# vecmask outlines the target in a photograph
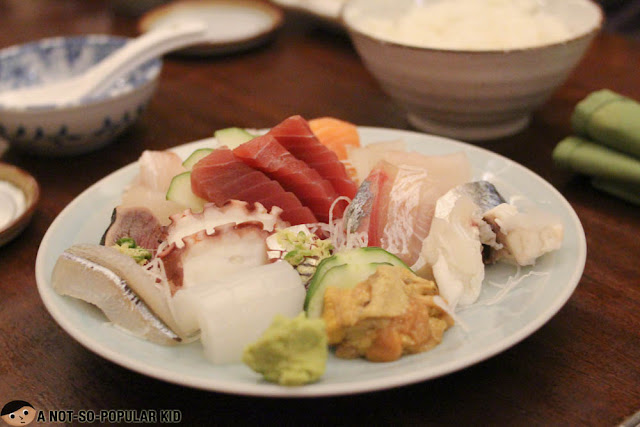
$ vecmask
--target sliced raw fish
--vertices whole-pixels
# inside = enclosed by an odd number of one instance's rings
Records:
[[[360,146],[360,139],[357,126],[349,122],[331,117],[320,117],[309,121],[309,125],[312,130],[319,140],[337,154],[340,160],[345,160],[348,156],[347,154],[348,148]]]
[[[377,142],[360,147],[349,147],[348,152],[348,159],[351,164],[351,166],[355,171],[357,180],[362,182],[367,176],[378,162],[385,158],[380,154],[387,152],[395,151],[406,152],[406,143],[402,140],[394,140],[392,141]]]
[[[152,190],[157,190],[166,193],[173,177],[185,171],[185,169],[182,165],[182,159],[176,153],[169,151],[163,151],[145,150],[141,155],[138,161],[139,169],[139,174],[137,178],[138,183]]]
[[[155,280],[130,258],[114,249],[98,245],[74,245],[66,250],[59,256],[52,273],[52,287],[57,293],[86,301],[100,308],[109,320],[136,335],[154,342],[169,345],[178,343],[183,339],[175,333],[177,329],[166,300],[155,284]]]
[[[125,190],[122,196],[121,207],[146,207],[155,215],[161,225],[168,225],[170,216],[183,210],[183,206],[173,201],[166,199],[166,193],[173,177],[185,171],[181,159],[176,153],[168,151],[162,151],[144,150],[138,161],[139,173]]]
[[[307,121],[300,116],[293,116],[286,119],[271,129],[268,134],[276,138],[278,142],[288,150],[296,158],[303,161],[318,172],[321,176],[331,182],[337,192],[342,196],[353,198],[357,190],[356,184],[350,180],[345,167],[340,161],[335,153],[321,143],[313,133]],[[334,181],[339,181],[339,186],[334,185]],[[349,181],[352,185],[346,185]]]
[[[304,162],[296,158],[271,135],[262,135],[242,144],[234,149],[233,153],[247,164],[265,173],[269,177],[279,182],[285,190],[290,191],[296,195],[303,205],[308,206],[320,221],[328,222],[331,205],[338,195],[330,182],[322,178],[316,170],[311,168]],[[344,209],[334,212],[334,217],[341,217]]]
[[[470,166],[464,153],[444,156],[427,156],[414,152],[398,154],[390,157],[395,162],[379,161],[360,187],[358,194],[347,211],[348,224],[351,231],[367,232],[369,246],[379,246],[398,256],[408,265],[412,265],[418,260],[424,239],[428,236],[438,199],[450,189],[469,180],[470,174]]]
[[[352,233],[356,232],[365,233],[368,237],[368,246],[381,246],[381,240],[385,222],[386,222],[389,194],[393,185],[398,169],[397,167],[386,162],[381,161],[371,172],[362,184],[353,200],[350,204],[345,214],[345,219],[348,231]]]
[[[475,203],[482,214],[503,203],[505,203],[505,199],[501,195],[493,184],[487,181],[474,181],[459,185],[448,192],[439,199],[436,206],[435,216],[442,218],[446,217],[453,207],[458,199],[464,196],[468,196]]]
[[[105,246],[113,246],[121,238],[129,237],[133,239],[139,247],[152,250],[156,250],[166,234],[166,231],[154,214],[147,207],[117,206],[113,211],[110,225],[104,233],[100,243]]]
[[[262,172],[256,170],[234,155],[232,151],[224,146],[216,149],[195,164],[191,173],[191,184],[194,194],[221,207],[230,200],[241,200],[250,203],[260,203],[267,209],[277,206],[283,209],[282,219],[294,225],[305,223],[314,223],[318,220],[308,208],[304,209],[299,199],[292,192],[286,192],[278,182],[271,179]]]

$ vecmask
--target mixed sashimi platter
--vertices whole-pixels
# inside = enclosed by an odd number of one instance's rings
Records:
[[[328,360],[361,360],[384,367],[410,355],[434,350],[453,329],[472,334],[474,326],[465,324],[464,311],[478,305],[483,288],[487,286],[486,272],[501,265],[512,266],[514,273],[506,278],[493,302],[497,303],[534,272],[531,266],[562,248],[565,231],[563,218],[534,203],[514,204],[512,194],[502,194],[488,172],[479,180],[465,149],[431,156],[411,149],[402,138],[362,143],[359,128],[342,120],[328,117],[310,120],[294,115],[266,131],[229,128],[216,132],[215,138],[182,157],[174,151],[143,151],[136,165],[135,177],[125,184],[101,239],[73,243],[57,255],[49,281],[55,293],[93,304],[122,332],[161,346],[190,346],[198,342],[206,360],[214,366],[243,363],[267,381],[287,386],[322,382]],[[482,310],[489,312],[495,307],[483,300]]]

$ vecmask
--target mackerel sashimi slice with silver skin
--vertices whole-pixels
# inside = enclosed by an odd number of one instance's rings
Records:
[[[155,284],[155,280],[130,258],[114,249],[98,245],[74,245],[63,252],[56,262],[52,275],[52,287],[57,293],[86,301],[96,306],[115,324],[138,336],[160,344],[169,345],[180,343],[183,339],[176,333],[178,329],[162,292]]]
[[[261,172],[246,164],[236,156],[226,146],[215,149],[208,155],[195,164],[191,173],[191,187],[195,195],[220,206],[231,200],[241,200],[250,203],[260,203],[267,209],[277,206],[283,209],[281,218],[293,225],[315,223],[317,219],[310,209],[302,205],[300,201],[293,193],[285,191],[281,185]]]
[[[349,177],[345,167],[339,159],[336,153],[332,151],[320,142],[311,129],[308,123],[303,117],[296,115],[286,119],[271,129],[267,134],[272,136],[296,158],[303,161],[331,183],[338,194],[353,199],[357,191],[357,186]]]
[[[329,221],[329,212],[334,201],[339,196],[330,182],[322,178],[316,170],[311,168],[304,162],[296,158],[271,135],[262,135],[242,144],[234,149],[233,153],[244,161],[248,165],[261,171],[271,178],[277,180],[285,190],[293,192],[305,206],[309,207],[317,218],[325,223]],[[343,209],[337,208],[333,211],[334,217],[342,217]]]

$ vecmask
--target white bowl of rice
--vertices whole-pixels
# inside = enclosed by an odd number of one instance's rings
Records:
[[[545,103],[554,91],[563,84],[580,61],[595,35],[600,31],[604,17],[601,8],[591,0],[348,0],[342,10],[341,19],[366,67],[379,82],[383,90],[407,112],[409,123],[426,132],[472,141],[493,139],[517,133],[528,125],[532,112]]]

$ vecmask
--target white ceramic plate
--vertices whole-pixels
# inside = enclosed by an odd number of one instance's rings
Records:
[[[113,362],[142,374],[178,384],[208,390],[247,395],[272,396],[321,396],[346,394],[383,389],[427,380],[471,366],[512,346],[533,333],[550,319],[566,302],[579,282],[587,258],[584,231],[576,214],[566,200],[548,183],[534,173],[512,161],[486,150],[451,140],[413,132],[364,127],[359,129],[364,143],[402,139],[406,141],[409,149],[428,154],[444,154],[463,150],[468,154],[474,169],[474,178],[492,181],[505,197],[518,204],[532,203],[560,217],[566,229],[562,249],[541,258],[534,268],[521,270],[522,281],[504,299],[493,305],[485,305],[499,290],[492,282],[503,283],[517,271],[512,266],[498,265],[488,267],[481,297],[475,306],[459,313],[460,317],[469,327],[468,333],[457,325],[446,332],[442,343],[432,351],[405,357],[393,363],[370,363],[363,360],[340,360],[331,355],[325,375],[320,382],[301,387],[287,388],[265,382],[243,364],[215,366],[205,360],[200,343],[174,347],[164,347],[135,338],[110,325],[100,311],[86,303],[56,294],[51,288],[50,276],[57,257],[68,247],[75,243],[97,243],[109,223],[111,211],[119,202],[121,191],[137,172],[137,164],[132,164],[113,173],[90,187],[65,208],[52,224],[42,241],[36,261],[36,275],[39,291],[48,310],[61,327],[88,349]],[[213,144],[210,139],[179,146],[175,150],[184,158],[196,148]]]
[[[204,21],[208,27],[207,34],[208,42],[181,50],[180,53],[199,56],[225,54],[252,48],[266,42],[283,23],[283,13],[279,8],[267,2],[259,0],[178,0],[151,10],[140,18],[138,26],[140,32],[145,32],[164,25],[171,25],[182,20],[195,20]]]

